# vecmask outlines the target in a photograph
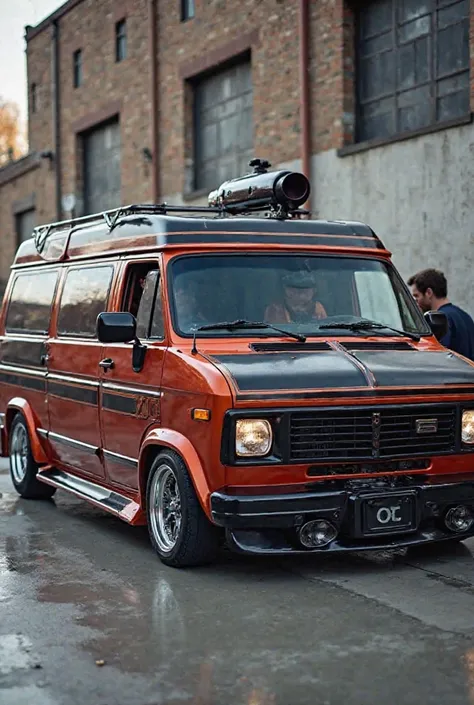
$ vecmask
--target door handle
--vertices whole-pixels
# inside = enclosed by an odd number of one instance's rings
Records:
[[[50,360],[50,356],[47,354],[42,354],[40,358],[40,362],[42,366],[46,366],[47,364]]]
[[[114,361],[110,358],[105,358],[99,362],[99,366],[105,370],[106,371],[109,369],[113,369],[114,367]]]

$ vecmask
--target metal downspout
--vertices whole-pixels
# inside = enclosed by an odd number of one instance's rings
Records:
[[[55,171],[56,220],[60,221],[62,217],[61,167],[61,150],[60,127],[60,94],[59,49],[59,28],[57,20],[54,20],[52,24],[51,66],[53,126],[53,137],[54,149]]]
[[[158,202],[160,193],[159,174],[159,140],[158,133],[159,129],[158,112],[159,108],[158,103],[158,87],[157,82],[158,78],[157,37],[157,15],[156,0],[149,0],[149,48],[150,70],[150,99],[151,121],[151,140],[152,162],[151,166],[152,172],[152,199],[154,203]]]
[[[311,154],[310,135],[310,107],[309,84],[309,52],[308,48],[309,26],[309,0],[299,0],[299,63],[300,85],[300,123],[302,172],[307,178],[311,180],[311,169],[310,158]],[[301,207],[311,207],[308,202]]]

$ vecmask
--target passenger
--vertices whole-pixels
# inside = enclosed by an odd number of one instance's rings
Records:
[[[309,272],[303,271],[289,274],[283,277],[282,283],[284,288],[284,295],[282,303],[274,303],[268,306],[265,312],[264,320],[268,323],[276,324],[296,322],[301,323],[326,318],[327,314],[322,304],[314,299],[316,291],[316,284],[313,275]]]
[[[433,310],[442,312],[447,316],[449,328],[447,334],[439,341],[442,345],[474,361],[474,322],[470,315],[459,307],[451,303],[447,297],[447,281],[443,272],[433,269],[425,269],[410,277],[408,284],[411,288],[412,294],[423,313]]]
[[[178,317],[178,324],[180,329],[184,332],[189,332],[194,330],[200,326],[205,324],[206,320],[199,309],[197,298],[193,288],[189,286],[178,285],[174,292],[175,305]]]

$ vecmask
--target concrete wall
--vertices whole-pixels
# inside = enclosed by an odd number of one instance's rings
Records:
[[[474,315],[474,125],[465,125],[343,157],[338,157],[335,149],[314,155],[312,163],[313,206],[321,218],[361,220],[371,225],[394,255],[394,261],[405,280],[412,274],[425,267],[441,268],[448,278],[449,298]]]

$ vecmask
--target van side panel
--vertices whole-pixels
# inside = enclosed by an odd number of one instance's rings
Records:
[[[6,432],[15,413],[20,412],[24,414],[29,425],[35,459],[39,462],[47,462],[35,430],[48,428],[48,411],[45,403],[46,383],[45,352],[53,300],[58,282],[59,267],[37,269],[20,273],[12,272],[5,296],[1,322],[0,349],[0,412],[7,414]]]

